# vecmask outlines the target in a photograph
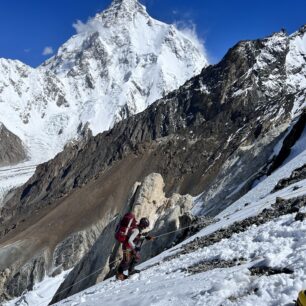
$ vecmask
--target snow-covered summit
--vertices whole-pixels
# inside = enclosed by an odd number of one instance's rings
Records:
[[[116,24],[114,23],[119,22],[121,23],[126,20],[133,21],[133,16],[140,13],[149,18],[149,16],[146,10],[145,6],[144,6],[137,1],[139,0],[114,0],[108,9],[103,12],[99,14],[97,14],[95,18],[99,19],[106,19],[110,23],[105,23],[105,25]]]
[[[85,108],[81,122],[89,122],[94,134],[110,128],[117,121],[129,115],[142,111],[153,102],[168,92],[177,88],[192,76],[200,72],[207,62],[198,45],[191,38],[177,30],[174,26],[165,24],[150,17],[143,6],[138,1],[126,0],[124,1],[114,1],[108,9],[92,18],[85,24],[78,22],[75,26],[78,33],[60,48],[57,54],[43,65],[40,69],[49,69],[66,82],[68,92],[74,95],[66,100],[72,101],[78,100]],[[91,105],[87,106],[88,101],[95,106],[93,111]],[[100,103],[93,102],[101,99]]]
[[[88,123],[91,130],[96,134],[112,127],[115,122],[143,110],[149,105],[167,93],[177,88],[187,80],[200,72],[207,62],[201,46],[194,37],[179,31],[173,26],[155,20],[148,15],[144,6],[135,0],[114,0],[112,4],[103,12],[90,19],[85,24],[79,21],[74,26],[78,33],[59,48],[58,53],[35,70],[19,61],[0,59],[0,120],[8,129],[22,140],[33,163],[40,163],[53,157],[71,140],[78,137],[84,126]]]
[[[95,135],[96,134],[110,128],[116,121],[143,110],[158,98],[181,85],[188,79],[198,73],[207,63],[204,55],[192,39],[179,31],[175,27],[152,19],[147,13],[145,7],[135,0],[115,0],[108,9],[92,18],[85,24],[78,22],[75,26],[77,33],[61,47],[56,55],[35,70],[18,61],[1,59],[0,64],[0,120],[14,133],[21,138],[29,149],[31,157],[39,154],[38,162],[51,158],[62,149],[64,144],[77,136],[80,125],[84,126],[88,122]]]

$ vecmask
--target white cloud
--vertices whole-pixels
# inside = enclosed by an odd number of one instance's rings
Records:
[[[189,38],[202,52],[206,57],[207,59],[207,53],[204,45],[205,45],[204,39],[200,38],[197,33],[196,26],[196,24],[191,20],[179,20],[181,21],[177,21],[174,23],[177,29],[183,33],[185,34],[185,36]]]
[[[95,19],[94,18],[90,18],[86,23],[81,22],[83,21],[77,20],[77,22],[73,23],[73,26],[78,34],[83,33],[90,33],[98,31],[101,29],[101,23]]]
[[[43,56],[44,54],[44,56],[53,54],[54,52],[53,48],[50,46],[46,46],[43,51],[42,54]]]

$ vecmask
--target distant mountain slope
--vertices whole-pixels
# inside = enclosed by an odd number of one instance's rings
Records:
[[[0,123],[0,140],[1,138],[0,145],[0,166],[5,166],[10,164],[14,164],[26,159],[26,152],[24,147],[20,139],[15,135],[10,132],[4,125]]]
[[[158,21],[150,17],[143,6],[136,0],[115,0],[108,9],[92,18],[85,24],[77,23],[77,33],[60,48],[57,54],[39,67],[34,69],[18,61],[0,59],[0,121],[24,142],[31,163],[36,165],[52,158],[71,140],[80,138],[83,131],[88,127],[96,134],[112,127],[115,122],[142,111],[153,102],[173,90],[198,73],[208,64],[201,45],[196,39],[179,31],[173,26]]]

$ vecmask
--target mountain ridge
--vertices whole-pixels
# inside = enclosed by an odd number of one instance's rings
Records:
[[[269,193],[274,181],[280,178],[271,165],[284,151],[289,152],[299,139],[301,133],[289,133],[299,126],[298,131],[305,130],[304,110],[306,105],[306,37],[304,27],[290,36],[281,31],[262,39],[238,42],[218,64],[200,68],[196,65],[198,52],[194,52],[193,65],[189,71],[185,53],[193,43],[185,40],[174,27],[155,22],[143,12],[136,14],[141,22],[132,23],[134,27],[129,33],[125,24],[119,25],[122,31],[114,33],[103,13],[84,24],[78,23],[78,33],[63,45],[59,52],[36,71],[16,62],[0,61],[1,69],[8,71],[10,85],[0,87],[2,93],[12,87],[17,98],[29,93],[28,83],[23,81],[30,78],[36,90],[37,103],[27,103],[20,119],[27,125],[34,119],[43,120],[50,115],[48,107],[52,98],[52,115],[60,115],[47,121],[50,134],[65,143],[65,126],[72,135],[77,131],[79,141],[70,142],[52,159],[38,166],[33,176],[23,185],[7,194],[0,211],[0,301],[21,295],[27,289],[31,289],[47,275],[74,267],[91,249],[104,231],[108,244],[107,249],[96,247],[94,256],[103,258],[105,272],[109,267],[109,255],[114,244],[113,238],[114,218],[127,209],[131,192],[136,184],[155,172],[165,183],[165,197],[182,198],[175,193],[184,194],[191,207],[191,194],[196,200],[193,213],[214,217],[222,211],[224,217],[220,225],[226,223],[228,211],[236,217],[257,190],[261,200]],[[168,60],[171,67],[181,70],[180,61],[191,75],[198,68],[200,73],[168,93],[163,92],[163,97],[151,104],[159,89],[164,90],[165,78],[175,73],[172,69],[163,70]],[[103,99],[96,103],[101,88],[105,89],[118,113],[119,120],[103,112]],[[102,112],[108,121],[100,123],[107,129],[100,133],[90,128]],[[82,110],[81,122],[70,122],[65,114]],[[114,1],[108,13],[116,6],[127,5],[124,10],[134,5],[135,1]],[[154,86],[147,91],[142,88],[149,76],[153,77]],[[149,52],[153,48],[166,52],[162,59]],[[118,92],[119,84],[127,84],[130,91]],[[285,170],[292,172],[298,163],[294,160]],[[123,105],[125,94],[131,98],[130,106]],[[268,188],[263,183],[251,188],[267,176]],[[45,144],[43,137],[38,139],[37,147]],[[169,246],[160,239],[160,250]],[[84,269],[91,268],[90,254]],[[140,105],[137,98],[141,96],[147,99]],[[114,67],[112,69],[101,72],[101,67]],[[143,39],[148,32],[153,41]],[[12,103],[13,108],[19,112],[18,103]],[[230,205],[237,200],[236,212]],[[175,201],[173,210],[182,209]],[[101,33],[108,33],[104,41],[101,40]],[[297,175],[305,177],[302,167]],[[14,82],[14,75],[24,77]],[[42,87],[46,100],[40,97]],[[85,94],[91,99],[84,102]],[[65,88],[69,88],[69,94],[65,95]],[[144,26],[139,30],[135,23]],[[169,60],[170,53],[176,61]],[[84,273],[81,261],[80,272]],[[153,75],[152,66],[157,67]],[[72,286],[76,279],[71,278]],[[81,284],[76,290],[82,290]]]
[[[271,162],[271,157],[277,154],[274,149],[279,145],[305,106],[304,69],[304,48],[300,48],[300,40],[304,41],[306,34],[300,33],[292,38],[281,32],[264,39],[240,43],[230,50],[220,63],[209,66],[182,86],[151,105],[144,111],[116,123],[114,128],[69,146],[52,160],[39,166],[34,176],[24,185],[9,194],[1,211],[1,238],[3,257],[2,268],[10,266],[12,273],[6,285],[7,290],[12,290],[15,296],[28,283],[24,281],[31,271],[35,257],[31,252],[37,254],[42,250],[48,250],[48,257],[41,255],[39,261],[44,263],[44,272],[48,270],[50,262],[70,268],[81,258],[86,245],[86,252],[92,243],[79,243],[86,237],[97,237],[114,216],[124,209],[134,182],[141,181],[153,172],[161,174],[165,182],[166,197],[176,193],[198,196],[197,212],[215,216],[248,191],[256,180],[264,175],[264,170]],[[31,237],[27,254],[21,252],[25,237]],[[14,249],[16,257],[4,257],[10,249]],[[64,256],[72,248],[76,253],[74,257]],[[27,267],[21,265],[31,262]],[[295,74],[296,68],[301,73]],[[23,269],[21,274],[16,273]]]

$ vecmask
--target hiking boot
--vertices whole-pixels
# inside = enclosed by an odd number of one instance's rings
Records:
[[[117,273],[116,275],[116,279],[119,280],[123,281],[127,279],[129,277],[122,273]]]
[[[134,270],[129,271],[129,277],[131,275],[140,273],[141,271],[136,269],[132,269]]]

